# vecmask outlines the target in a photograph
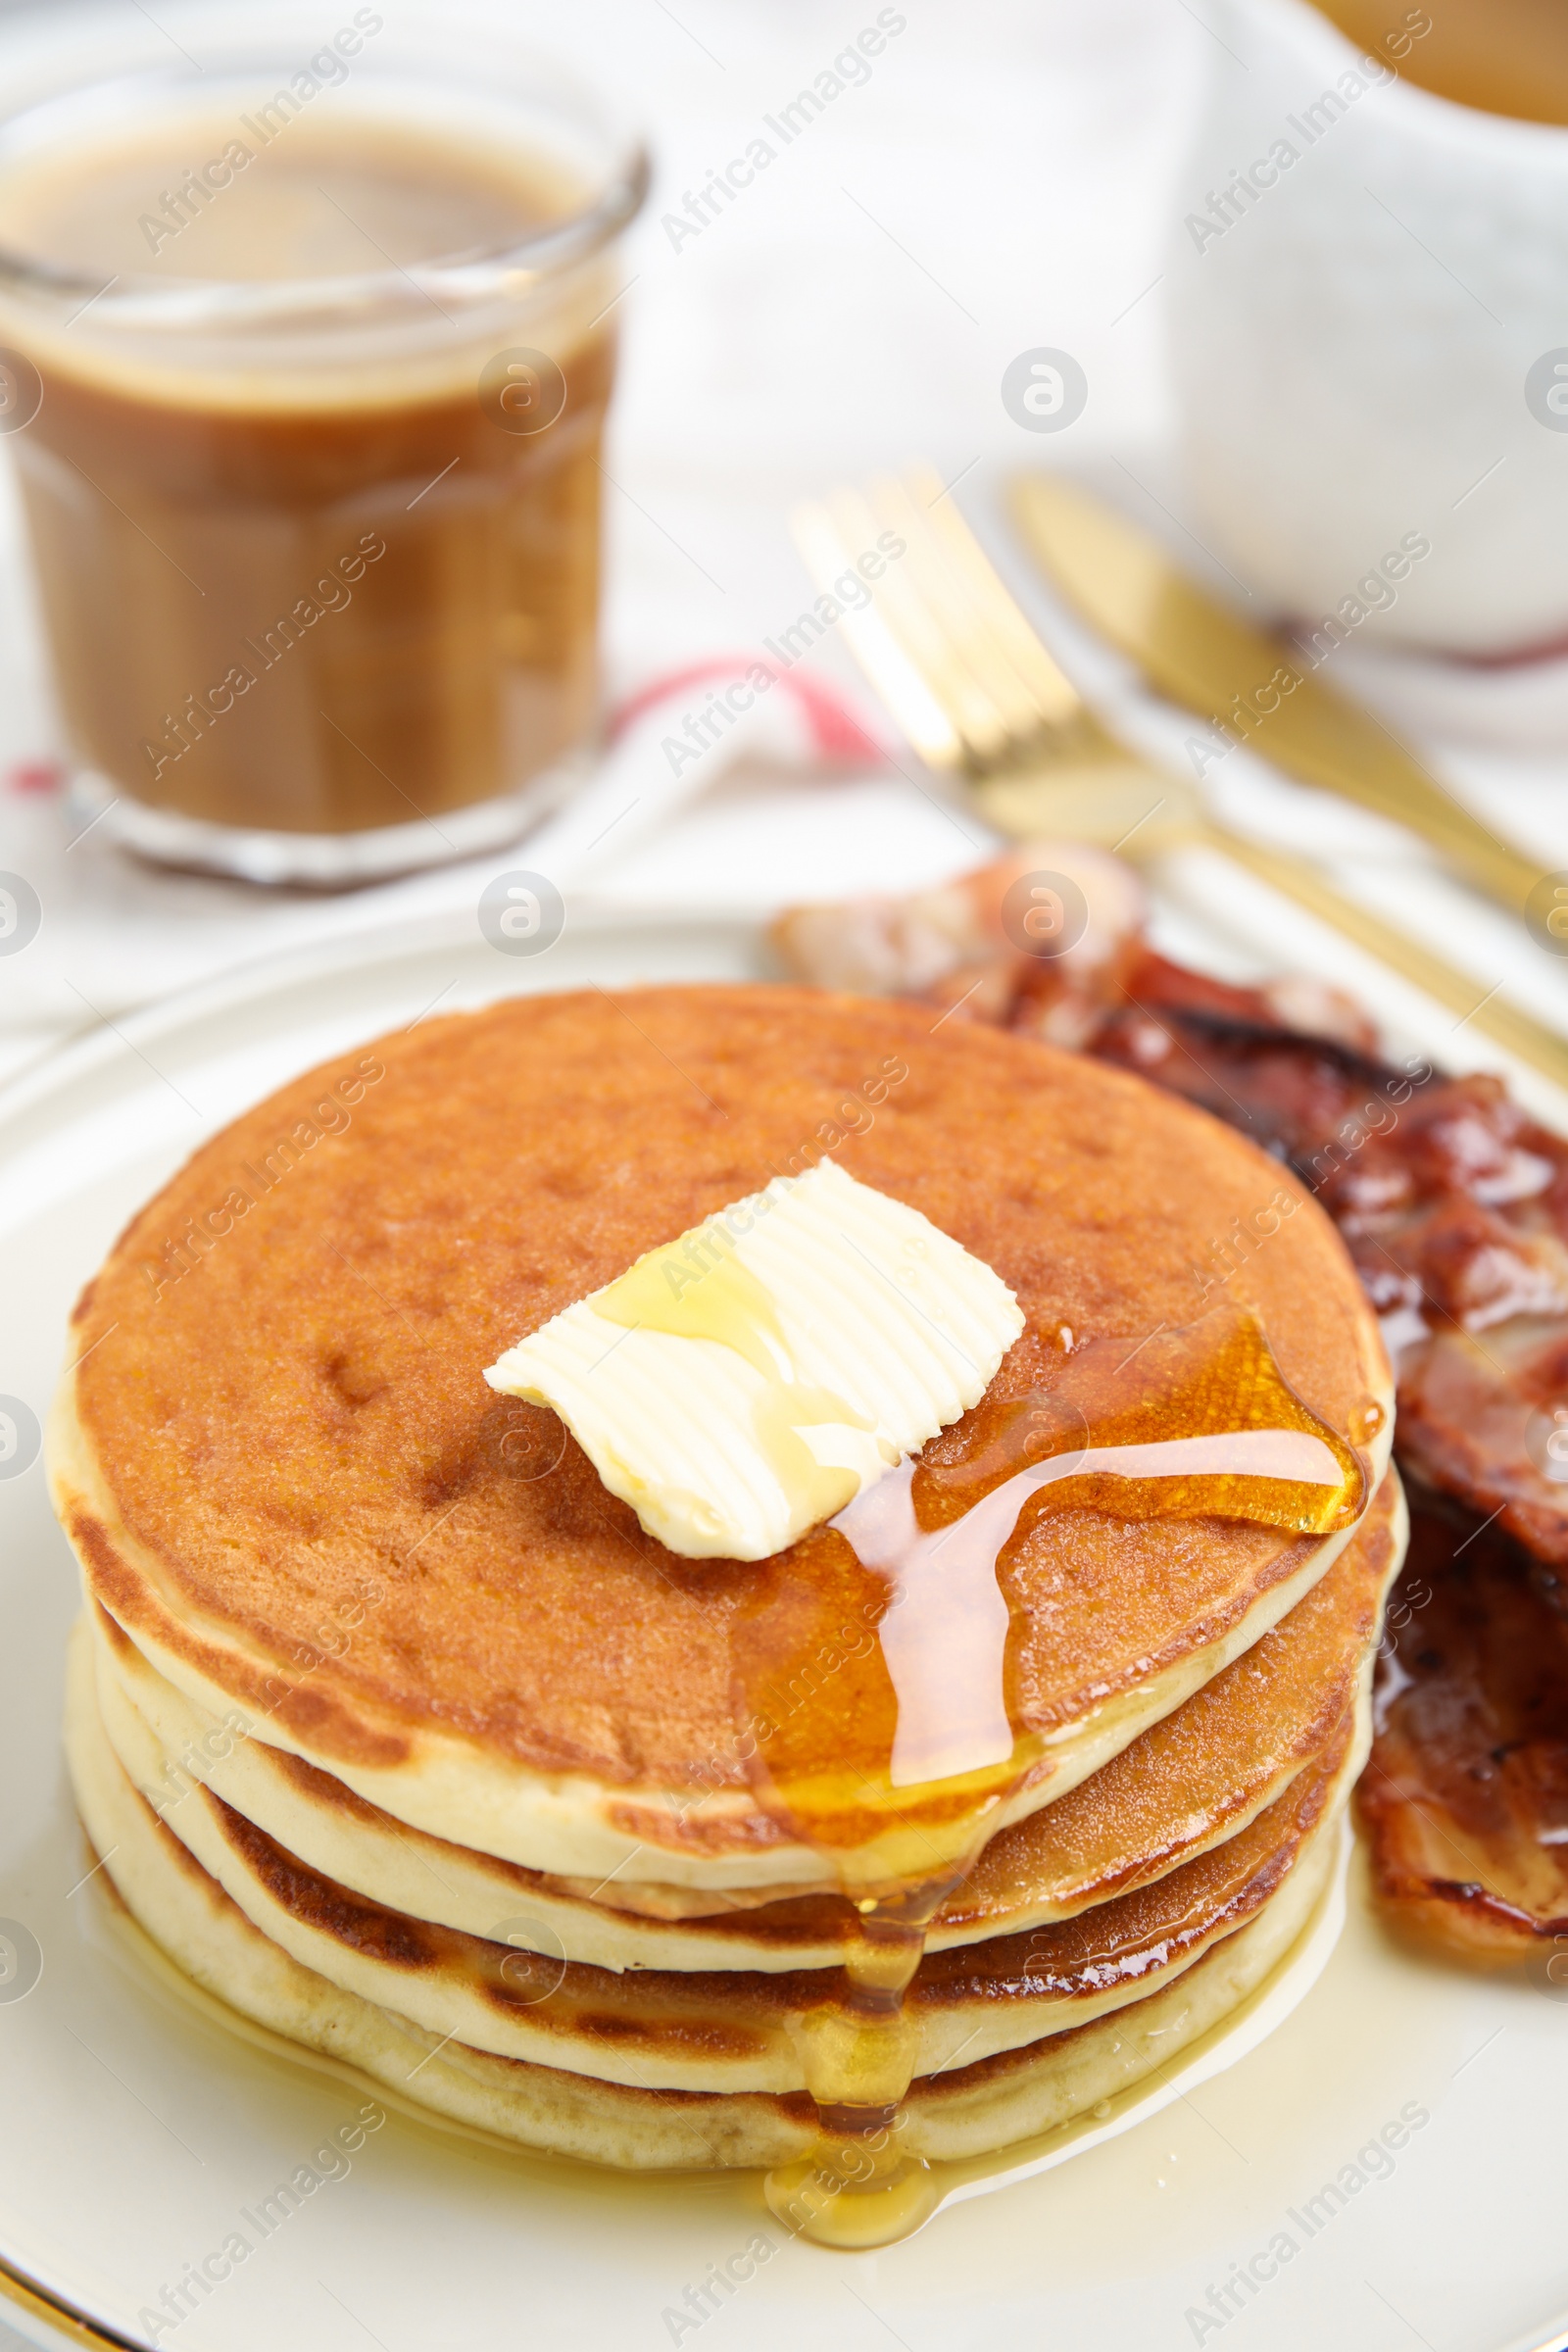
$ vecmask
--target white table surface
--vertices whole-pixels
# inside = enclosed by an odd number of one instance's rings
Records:
[[[649,126],[660,166],[653,199],[631,241],[623,372],[609,460],[606,668],[612,699],[691,661],[754,649],[809,601],[786,522],[792,502],[840,480],[929,457],[982,529],[1063,658],[1105,707],[1183,765],[1192,723],[1147,706],[1121,664],[1086,639],[1033,582],[1000,515],[998,493],[1010,467],[1047,459],[1086,474],[1152,521],[1201,569],[1169,476],[1160,270],[1195,96],[1215,56],[1213,37],[1187,0],[912,0],[866,85],[848,90],[702,235],[673,244],[662,218],[877,16],[866,0],[599,0],[574,11],[506,0],[506,13],[615,92]],[[59,748],[9,473],[0,463],[0,867],[24,873],[45,906],[39,938],[0,964],[0,1075],[53,1041],[239,958],[404,907],[472,903],[488,874],[528,860],[526,851],[324,902],[147,871],[93,836],[74,845],[59,798],[15,789],[15,769]],[[990,845],[972,815],[890,768],[848,777],[808,774],[777,726],[754,755],[680,817],[624,857],[599,858],[594,884],[634,901],[769,908],[790,899],[930,880],[973,862]],[[1502,916],[1438,875],[1417,845],[1332,800],[1286,784],[1239,750],[1211,781],[1235,819],[1338,862],[1339,879],[1433,939],[1476,974],[1478,998],[1499,982],[1568,1027],[1568,976]],[[1555,755],[1480,751],[1429,734],[1420,745],[1452,787],[1549,866],[1568,862],[1568,792]],[[1002,407],[1000,377],[1015,353],[1047,343],[1075,353],[1091,387],[1083,416],[1051,440],[1021,430]],[[846,648],[827,639],[807,664],[871,712]],[[1283,959],[1314,956],[1314,932],[1283,931]],[[1376,660],[1355,649],[1357,685],[1382,693]],[[1502,722],[1529,686],[1489,688]],[[650,781],[663,765],[649,737]]]
[[[506,11],[618,92],[649,124],[661,165],[654,199],[632,241],[622,381],[610,459],[607,674],[613,695],[687,662],[752,647],[801,610],[808,588],[786,531],[790,503],[843,478],[927,457],[952,480],[1069,664],[1128,722],[1179,759],[1188,724],[1144,705],[1118,663],[1085,643],[1030,581],[997,517],[997,492],[1009,467],[1048,456],[1110,488],[1201,559],[1140,485],[1180,508],[1162,454],[1168,429],[1158,279],[1186,128],[1212,39],[1187,0],[903,0],[907,23],[863,88],[849,91],[726,216],[676,253],[660,218],[877,15],[872,0],[597,0],[571,11],[505,0]],[[73,848],[59,802],[14,789],[12,771],[59,750],[9,475],[0,463],[0,867],[26,873],[45,903],[39,941],[0,965],[0,1075],[58,1039],[239,957],[405,906],[471,902],[488,874],[527,852],[329,902],[137,870],[93,838]],[[594,877],[631,900],[767,908],[795,897],[913,884],[962,868],[990,846],[972,816],[887,770],[836,777],[806,774],[784,746],[738,770],[654,840]],[[1281,782],[1238,752],[1219,780],[1229,814],[1338,861],[1340,879],[1441,941],[1488,988],[1500,980],[1568,1027],[1568,966],[1552,969],[1504,919],[1439,877],[1413,844],[1333,803]],[[1547,864],[1565,863],[1568,797],[1555,757],[1471,750],[1434,733],[1421,746],[1459,792]],[[1003,410],[999,379],[1017,351],[1046,343],[1072,350],[1090,379],[1088,409],[1057,444],[1024,434]],[[812,670],[868,708],[845,649],[829,640],[808,657]],[[1283,930],[1285,961],[1311,956],[1311,927]],[[0,2323],[0,2352],[21,2352],[21,2339]]]

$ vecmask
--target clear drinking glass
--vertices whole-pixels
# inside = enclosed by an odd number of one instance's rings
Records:
[[[33,28],[8,33],[0,132],[0,424],[19,469],[79,811],[146,857],[265,881],[338,886],[500,845],[565,789],[595,720],[601,436],[613,377],[619,237],[647,191],[645,153],[600,104],[508,34],[499,10],[251,7],[229,3],[141,14],[55,8]]]

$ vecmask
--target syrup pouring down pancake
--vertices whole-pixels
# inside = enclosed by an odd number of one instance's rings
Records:
[[[1297,977],[1242,989],[1178,966],[1147,947],[1139,882],[1115,860],[1082,845],[1036,843],[930,894],[798,909],[778,925],[780,951],[800,976],[918,997],[956,1015],[1054,1040],[1137,1072],[1238,1127],[1291,1168],[1337,1221],[1389,1337],[1398,1375],[1396,1455],[1409,1489],[1413,1533],[1409,1563],[1390,1608],[1376,1741],[1358,1798],[1385,1908],[1410,1933],[1473,1959],[1530,1961],[1561,1981],[1568,1966],[1568,1142],[1528,1117],[1494,1076],[1446,1077],[1424,1062],[1392,1064],[1361,1009],[1338,992]],[[1075,877],[1093,912],[1080,945],[1049,960],[1022,954],[1004,930],[1003,900],[1021,876],[1044,868]],[[1210,1287],[1228,1284],[1257,1249],[1256,1231],[1217,1221],[1200,1271]]]

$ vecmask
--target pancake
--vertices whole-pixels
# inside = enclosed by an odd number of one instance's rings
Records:
[[[131,1914],[192,1979],[259,2022],[362,2066],[411,2098],[532,2144],[634,2166],[773,2162],[809,2148],[812,2105],[796,2087],[697,2091],[660,2080],[670,2064],[671,2011],[645,2007],[639,2027],[571,2007],[590,2027],[557,2055],[576,2056],[590,2038],[614,2045],[595,2072],[484,2049],[311,1969],[266,1934],[139,1795],[117,1762],[93,1708],[90,1663],[78,1638],[68,1715],[68,1749],[88,1834]],[[1131,2081],[1217,2022],[1273,1968],[1306,1922],[1332,1866],[1347,1790],[1363,1741],[1359,1726],[1334,1773],[1322,1777],[1314,1800],[1295,1804],[1290,1834],[1257,1838],[1258,1823],[1232,1843],[1256,1845],[1251,1872],[1232,1871],[1228,1896],[1209,1906],[1225,1924],[1213,1934],[1187,1923],[1195,1949],[1179,1973],[1144,1971],[1111,2017],[1097,2011],[1093,1975],[1136,1951],[1154,1960],[1153,1922],[1123,1912],[1123,1952],[1072,1950],[1073,1923],[1051,1932],[1049,1952],[1028,1937],[1010,1967],[1055,1991],[1014,1996],[1017,2007],[1051,2007],[1055,2032],[934,2068],[913,2085],[902,2130],[910,2153],[971,2154],[1046,2127],[1052,2103],[1072,2112]],[[1005,1984],[994,1971],[976,1980],[974,1954],[944,1956],[918,2006],[941,2017],[980,1992],[995,2009]],[[710,2043],[694,2034],[676,2062],[691,2072],[717,2070]],[[355,1933],[343,1912],[316,1933],[349,1949]],[[984,2012],[955,2054],[967,2056],[988,2033]],[[635,1978],[625,1987],[646,2003],[650,1982]],[[403,1988],[422,1964],[405,1951]],[[922,2015],[922,2048],[936,2042]],[[689,1997],[692,1980],[672,1981]]]
[[[207,1789],[196,1789],[162,1821],[261,1932],[313,1972],[442,2036],[453,2035],[475,2049],[647,2087],[789,2093],[805,2089],[808,2021],[838,1993],[839,1971],[613,1972],[520,1951],[391,1910],[316,1874]],[[1348,1709],[1321,1758],[1242,1832],[1150,1886],[1052,1926],[925,1956],[906,1995],[917,2076],[939,2073],[965,2052],[976,2062],[1116,2009],[1178,1975],[1257,1913],[1296,1864],[1302,1844],[1326,1814],[1337,1811],[1364,1758],[1369,1727],[1364,1690]],[[80,1785],[122,1768],[97,1715],[89,1648],[78,1633],[72,1703],[72,1756]],[[106,1862],[134,1908],[134,1888],[111,1855]]]
[[[1371,1662],[1384,1594],[1404,1547],[1404,1510],[1396,1474],[1391,1470],[1348,1547],[1288,1616],[1246,1654],[1072,1792],[990,1840],[973,1873],[938,1912],[926,1947],[937,1951],[1062,1919],[1160,1877],[1246,1827],[1323,1753]],[[856,1933],[855,1915],[840,1897],[799,1897],[717,1915],[658,1919],[622,1908],[637,1892],[622,1876],[588,1899],[535,1874],[402,1827],[329,1776],[258,1740],[239,1740],[158,1675],[125,1634],[100,1610],[92,1618],[99,1710],[122,1765],[174,1829],[195,1780],[318,1874],[394,1910],[489,1938],[509,1920],[513,1939],[586,1964],[616,1969],[776,1971],[832,1967]]]
[[[1122,1074],[1009,1035],[928,1022],[920,1009],[778,989],[682,988],[528,999],[423,1025],[294,1082],[206,1146],[127,1229],[81,1301],[50,1444],[54,1493],[91,1592],[164,1678],[213,1716],[229,1714],[401,1823],[530,1870],[591,1884],[619,1872],[707,1894],[824,1888],[837,1878],[738,1750],[736,1668],[749,1626],[804,1592],[835,1606],[836,1538],[819,1529],[769,1562],[687,1561],[651,1541],[549,1415],[493,1396],[480,1373],[518,1337],[737,1197],[831,1149],[852,1174],[919,1209],[1008,1282],[1027,1319],[986,1403],[1031,1396],[1087,1341],[1125,1340],[1130,1352],[1194,1322],[1215,1240],[1242,1223],[1255,1243],[1227,1296],[1246,1297],[1292,1390],[1335,1432],[1368,1429],[1372,1483],[1386,1468],[1393,1392],[1375,1322],[1332,1227],[1281,1167],[1200,1114]],[[1132,1521],[1065,1503],[1040,1517],[1007,1554],[1010,1707],[1032,1743],[1027,1772],[988,1824],[994,1832],[1063,1796],[1250,1648],[1323,1577],[1347,1542],[1217,1516]],[[848,1790],[875,1774],[886,1751],[885,1719],[859,1666],[836,1678],[833,1758]],[[968,1422],[936,1441],[936,1458],[962,1465]]]

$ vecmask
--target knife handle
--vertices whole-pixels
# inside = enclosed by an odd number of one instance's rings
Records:
[[[1568,1092],[1568,1038],[1536,1019],[1503,996],[1481,996],[1479,983],[1327,882],[1316,870],[1295,858],[1245,839],[1219,827],[1206,824],[1201,836],[1208,845],[1346,936],[1460,1017],[1459,1025],[1471,1025]]]

